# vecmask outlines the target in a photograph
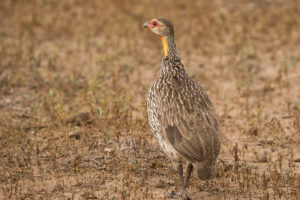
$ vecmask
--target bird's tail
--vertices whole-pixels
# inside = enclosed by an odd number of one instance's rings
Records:
[[[206,180],[211,179],[216,177],[217,171],[217,167],[216,162],[210,163],[212,162],[200,162],[195,164],[197,165],[195,166],[197,173],[199,179],[202,180]]]

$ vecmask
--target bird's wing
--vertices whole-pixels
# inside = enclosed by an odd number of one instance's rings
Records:
[[[177,94],[180,100],[176,101],[173,105],[167,107],[164,111],[164,116],[169,115],[168,117],[164,117],[162,125],[165,136],[173,147],[174,147],[181,156],[192,162],[201,162],[208,159],[215,159],[220,150],[219,126],[211,102],[203,89],[196,83],[192,83],[196,85],[189,95],[184,90],[176,89],[173,92],[176,97]],[[171,112],[175,109],[181,112]]]

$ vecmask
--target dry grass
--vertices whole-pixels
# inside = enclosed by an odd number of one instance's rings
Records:
[[[193,175],[189,191],[195,199],[300,199],[300,4],[299,0],[275,1],[264,0],[202,1],[151,1],[142,3],[132,0],[101,0],[97,1],[71,0],[34,0],[30,1],[0,0],[0,7],[0,192],[0,199],[165,199],[170,191],[179,189],[179,180],[171,163],[162,152],[148,125],[146,114],[145,98],[151,83],[157,74],[163,53],[159,39],[149,32],[141,29],[143,22],[158,16],[168,17],[175,23],[177,45],[185,65],[190,74],[203,85],[214,103],[221,125],[223,142],[219,178],[206,182],[197,180]]]

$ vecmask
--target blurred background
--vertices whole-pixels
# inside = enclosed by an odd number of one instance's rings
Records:
[[[222,147],[219,177],[209,182],[199,181],[194,175],[188,192],[196,199],[300,199],[300,173],[300,0],[294,0],[190,0],[186,1],[157,0],[147,1],[125,0],[64,0],[1,0],[0,7],[0,199],[166,199],[169,192],[180,189],[178,176],[161,150],[149,127],[146,112],[146,95],[159,70],[163,49],[160,39],[150,31],[141,29],[143,23],[159,16],[168,18],[174,25],[178,51],[189,74],[205,88],[215,107],[222,131]]]

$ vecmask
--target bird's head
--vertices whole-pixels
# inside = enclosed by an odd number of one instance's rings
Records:
[[[143,27],[145,28],[149,28],[152,31],[160,36],[165,37],[175,36],[174,35],[174,31],[173,24],[168,20],[164,18],[158,17],[160,18],[153,19],[145,23],[144,23]]]
[[[171,41],[172,40],[173,42],[174,35],[174,31],[173,24],[168,20],[164,18],[158,17],[160,18],[153,19],[145,23],[144,22],[143,28],[148,28],[155,33],[160,36],[161,39],[163,44],[165,56],[168,56],[168,45],[167,40]]]

